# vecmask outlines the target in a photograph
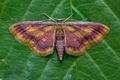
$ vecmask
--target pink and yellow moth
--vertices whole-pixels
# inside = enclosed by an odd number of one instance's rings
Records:
[[[99,23],[89,22],[69,22],[71,21],[65,22],[57,22],[49,21],[45,22],[39,21],[25,21],[23,22],[17,23],[11,26],[10,27],[9,29],[11,33],[15,36],[16,39],[22,43],[26,44],[37,54],[41,56],[47,56],[53,53],[54,50],[56,49],[58,56],[59,60],[62,61],[65,52],[70,55],[77,56],[81,55],[83,53],[88,49],[95,44],[96,44],[101,41],[104,37],[109,31],[110,29],[105,25]]]

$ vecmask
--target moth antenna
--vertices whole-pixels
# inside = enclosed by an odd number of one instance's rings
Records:
[[[70,19],[73,15],[73,13],[63,21],[65,22]]]
[[[57,21],[45,13],[42,14],[51,20],[55,22]]]

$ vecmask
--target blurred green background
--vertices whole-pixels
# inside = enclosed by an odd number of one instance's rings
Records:
[[[120,80],[120,0],[0,0],[0,80]],[[95,46],[90,49],[83,55],[79,57],[73,57],[65,54],[64,60],[62,64],[58,61],[56,54],[54,54],[48,57],[41,57],[33,55],[31,50],[26,46],[17,42],[10,33],[8,29],[11,25],[17,22],[23,21],[26,20],[34,20],[32,21],[46,20],[46,19],[42,14],[42,13],[46,13],[52,17],[57,18],[64,18],[68,17],[71,13],[71,9],[72,10],[74,14],[72,18],[73,19],[80,21],[90,21],[97,22],[105,24],[109,26],[111,30],[107,37],[99,44]]]

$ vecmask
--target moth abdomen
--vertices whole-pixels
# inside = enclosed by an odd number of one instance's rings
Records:
[[[64,31],[61,29],[57,29],[56,32],[56,47],[59,59],[61,62],[63,59],[63,57],[65,48],[64,44],[65,46],[64,39]]]

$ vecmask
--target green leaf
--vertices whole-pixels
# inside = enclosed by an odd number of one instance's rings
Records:
[[[120,14],[120,4],[120,0],[88,0],[0,0],[0,80],[119,80],[120,78],[120,40]],[[25,20],[31,20],[35,21],[42,20],[46,20],[46,19],[42,14],[42,13],[46,13],[52,17],[57,18],[67,18],[72,12],[72,10],[74,14],[72,18],[73,19],[80,21],[90,21],[97,22],[105,24],[109,26],[111,30],[107,37],[99,44],[95,46],[90,49],[83,55],[79,57],[73,57],[66,54],[65,55],[63,63],[60,63],[57,58],[56,53],[50,56],[46,57],[41,57],[33,55],[30,49],[26,46],[17,42],[13,37],[8,30],[9,26],[17,22],[19,22]]]

